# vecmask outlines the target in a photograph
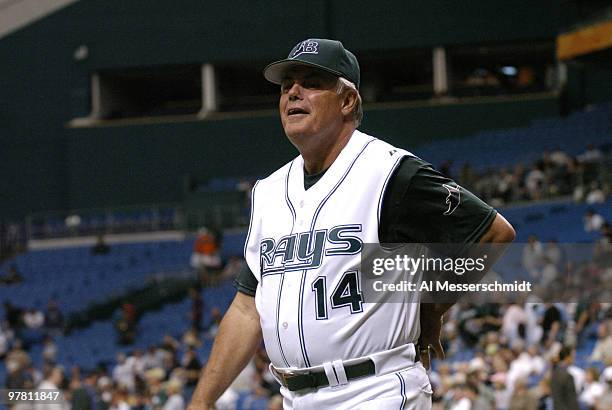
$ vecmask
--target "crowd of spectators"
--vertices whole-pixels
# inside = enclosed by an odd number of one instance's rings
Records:
[[[517,409],[609,409],[612,392],[612,310],[609,303],[527,303],[499,305],[477,305],[466,303],[455,306],[447,316],[444,331],[444,344],[450,360],[440,363],[430,376],[434,387],[434,399],[437,409]],[[580,364],[575,361],[577,349],[581,355]]]
[[[457,175],[451,175],[452,162],[447,161],[439,167],[440,171],[449,176],[456,177],[459,183],[470,190],[489,203],[496,207],[519,201],[535,201],[563,196],[573,196],[574,200],[591,204],[604,202],[611,188],[602,181],[604,154],[600,149],[589,144],[583,153],[574,157],[568,154],[559,148],[551,152],[544,152],[539,160],[532,164],[518,164],[511,168],[504,167],[479,173],[474,170],[469,163],[464,164]]]
[[[548,409],[589,409],[606,410],[612,408],[612,255],[612,240],[602,232],[601,240],[592,246],[582,245],[593,255],[582,262],[574,262],[568,256],[568,248],[551,240],[543,245],[534,234],[522,248],[522,269],[533,280],[534,291],[523,297],[503,303],[479,303],[470,299],[455,305],[445,317],[443,344],[450,360],[441,361],[430,377],[434,386],[435,408],[440,410],[487,409],[525,410]]]
[[[29,307],[25,308],[17,306],[7,301],[2,302],[5,316],[0,327],[0,356],[7,352],[2,349],[3,341],[13,340],[13,338],[21,340],[26,346],[40,342],[47,336],[57,337],[63,334],[65,324],[64,317],[55,300],[49,300],[45,312]]]
[[[145,350],[136,348],[130,349],[131,344],[122,339],[118,341],[127,345],[125,349],[119,350],[113,362],[100,362],[95,368],[85,369],[77,366],[67,369],[58,363],[58,347],[54,339],[62,335],[52,336],[54,329],[47,329],[41,319],[44,335],[41,360],[33,360],[29,349],[18,336],[23,333],[25,310],[17,315],[15,307],[5,306],[7,317],[0,330],[0,356],[7,369],[5,389],[59,389],[62,393],[62,401],[53,405],[45,404],[46,410],[82,410],[86,409],[105,410],[151,409],[183,410],[190,395],[198,381],[203,360],[199,349],[206,341],[210,343],[216,334],[222,315],[221,311],[215,306],[209,306],[210,320],[204,325],[202,321],[202,310],[206,308],[198,288],[191,288],[188,293],[192,303],[185,315],[190,320],[185,322],[186,330],[178,339],[167,333],[158,344],[151,345]],[[242,388],[235,384],[240,390],[227,391],[230,396],[238,391],[253,391],[251,400],[259,400],[261,404],[266,404],[270,396],[278,393],[279,388],[266,373],[269,362],[262,347],[242,377]],[[12,406],[17,410],[27,410],[32,408],[26,402]],[[130,315],[130,308],[123,305],[120,309],[122,316]],[[236,400],[225,397],[226,404]],[[34,362],[42,362],[42,366],[36,367]]]
[[[442,336],[448,360],[436,362],[431,374],[436,410],[518,410],[572,408],[605,410],[612,399],[612,303],[584,298],[571,302],[530,299],[505,303],[483,304],[470,300],[455,305],[446,317]],[[50,302],[42,320],[40,312],[5,305],[6,319],[0,333],[0,349],[7,369],[6,388],[60,388],[65,401],[54,409],[87,409],[106,410],[151,409],[184,410],[206,358],[200,348],[215,337],[223,312],[214,306],[207,306],[198,287],[188,291],[189,304],[184,314],[185,332],[178,338],[167,334],[159,343],[142,350],[132,347],[129,340],[113,362],[101,363],[93,369],[63,368],[57,363],[58,347],[55,341],[61,334],[62,315],[55,302]],[[611,271],[595,264],[570,264],[562,245],[552,241],[542,244],[534,235],[524,246],[522,260],[524,270],[534,276],[543,288],[553,288],[560,279],[550,273],[553,269],[559,274],[573,273],[583,283],[588,276],[612,283]],[[218,408],[233,409],[239,400],[244,408],[282,409],[279,387],[270,373],[265,349],[261,345],[254,358],[219,401]],[[44,329],[42,367],[35,367],[27,347],[13,329],[23,329],[33,324]],[[231,259],[223,268],[223,278],[231,278],[240,268],[241,260]],[[593,262],[609,256],[607,247],[594,246]],[[134,313],[125,304],[119,311],[126,318]],[[206,311],[212,319],[203,324]]]
[[[440,410],[485,409],[501,409],[514,410],[572,408],[579,407],[557,407],[558,400],[573,400],[584,409],[607,409],[612,397],[612,306],[608,303],[593,302],[573,303],[544,303],[531,301],[522,303],[482,305],[466,302],[454,306],[445,319],[443,343],[449,359],[437,363],[430,376],[433,385],[435,408]],[[63,368],[56,363],[58,352],[52,336],[44,339],[43,366],[37,369],[22,342],[14,337],[5,322],[0,338],[0,346],[4,338],[10,347],[3,356],[7,371],[6,388],[60,388],[66,402],[52,409],[152,409],[183,410],[197,381],[204,359],[197,351],[205,339],[213,339],[221,314],[217,312],[216,319],[208,326],[200,330],[186,321],[187,331],[178,339],[167,334],[158,344],[149,346],[146,350],[134,349],[128,353],[119,353],[113,363],[100,363],[95,369]],[[261,346],[254,358],[217,404],[220,409],[234,408],[241,395],[246,409],[256,402],[270,409],[283,408],[278,385],[270,374],[265,350]],[[577,349],[582,356],[580,363],[575,361]],[[191,306],[185,317],[191,316]]]

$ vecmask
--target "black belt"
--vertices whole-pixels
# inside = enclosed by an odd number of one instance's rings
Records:
[[[329,386],[329,381],[324,371],[301,374],[284,373],[276,372],[276,373],[282,385],[291,391],[295,391],[308,388],[317,388]],[[346,375],[348,381],[375,374],[375,367],[374,362],[370,359],[368,359],[362,363],[346,366],[344,368]]]
[[[329,382],[327,377],[325,371],[312,372],[303,374],[283,373],[276,371],[275,373],[280,380],[281,384],[291,391],[295,391],[308,388],[312,389],[329,386]],[[354,365],[344,366],[345,373],[348,381],[375,374],[375,364],[370,358],[365,361]],[[415,362],[420,361],[418,350],[415,358]]]

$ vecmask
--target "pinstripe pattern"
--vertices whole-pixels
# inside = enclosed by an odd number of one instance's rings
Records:
[[[353,160],[344,174],[337,183],[319,205],[314,214],[310,229],[311,235],[310,235],[307,249],[309,250],[313,236],[315,224],[321,210],[326,203],[344,181],[352,169],[357,160],[369,145],[371,143],[377,139],[373,138],[365,144],[361,150]],[[305,278],[307,272],[305,269],[302,273],[302,277],[300,289],[298,323],[299,337],[304,361],[307,367],[312,367],[306,350],[304,339],[304,332],[302,320],[303,312],[303,299]]]
[[[406,396],[406,391],[405,382],[400,372],[394,374],[398,377],[398,378],[400,382],[400,385],[402,400],[401,404],[400,409],[404,409],[406,404],[407,399]]]
[[[282,293],[284,281],[284,276],[285,272],[283,271],[279,273],[281,274],[281,279],[277,298],[276,315],[276,331],[278,344],[281,355],[285,366],[289,367],[289,364],[283,350],[282,345],[280,334],[279,324],[280,308],[280,304]],[[292,215],[292,227],[291,232],[292,234],[295,224],[296,216],[296,212],[294,207],[289,197],[288,192],[289,182],[289,178],[295,159],[289,167],[285,180],[285,200],[290,211]]]
[[[250,218],[249,227],[243,250],[245,257],[246,253],[247,245],[249,241],[252,229],[253,220],[254,212],[255,196],[256,188],[260,181],[258,180],[257,180],[252,189],[251,200],[251,213]]]

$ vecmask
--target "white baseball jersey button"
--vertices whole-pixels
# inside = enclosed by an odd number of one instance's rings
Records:
[[[283,322],[282,326],[285,330],[286,329],[288,328],[288,324],[287,322]]]

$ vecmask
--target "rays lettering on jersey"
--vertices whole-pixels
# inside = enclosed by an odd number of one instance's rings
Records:
[[[362,249],[363,243],[359,237],[351,234],[362,231],[362,224],[345,224],[326,229],[296,233],[282,237],[277,240],[270,238],[263,239],[260,243],[260,252],[262,275],[292,271],[315,269],[321,266],[324,257],[339,255],[351,255],[359,253]]]

